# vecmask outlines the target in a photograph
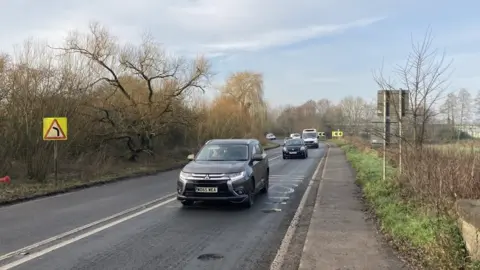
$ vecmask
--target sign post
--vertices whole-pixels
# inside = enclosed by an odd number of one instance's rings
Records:
[[[386,155],[387,147],[392,143],[391,138],[392,133],[391,130],[391,123],[398,123],[398,133],[393,143],[398,141],[399,149],[399,171],[402,172],[402,138],[403,134],[402,129],[402,117],[405,116],[408,109],[409,94],[409,90],[379,90],[377,96],[377,116],[383,116],[383,179],[386,180]],[[394,110],[392,112],[392,106]]]
[[[43,141],[54,141],[54,151],[53,155],[54,161],[54,172],[55,186],[57,186],[58,180],[58,141],[64,141],[68,139],[67,135],[68,131],[67,118],[65,117],[49,117],[43,119]]]

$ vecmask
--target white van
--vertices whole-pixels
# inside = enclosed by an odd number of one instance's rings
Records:
[[[319,148],[318,137],[319,137],[318,133],[316,129],[310,128],[312,129],[304,129],[302,132],[302,138],[307,146],[311,148]]]
[[[291,135],[290,133],[290,138],[294,139],[298,139],[296,138],[300,139],[301,137],[302,136],[298,133],[292,133]]]

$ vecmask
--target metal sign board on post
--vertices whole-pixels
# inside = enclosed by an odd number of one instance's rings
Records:
[[[48,117],[43,119],[43,137],[42,135],[44,141],[54,141],[53,148],[54,171],[55,187],[58,183],[58,145],[57,141],[66,141],[68,138],[68,132],[67,117]]]
[[[384,100],[386,101],[387,107],[386,116],[388,117],[397,118],[397,112],[400,113],[401,111],[401,116],[405,116],[408,110],[409,106],[409,90],[378,90],[377,95],[377,116],[384,116]]]
[[[48,141],[50,141],[67,140],[68,138],[67,133],[68,135],[67,117],[50,117],[48,118],[44,118],[43,121],[43,140]]]

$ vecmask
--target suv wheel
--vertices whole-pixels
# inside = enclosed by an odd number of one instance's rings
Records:
[[[266,194],[264,193],[268,193],[269,185],[269,173],[267,170],[266,176],[264,182],[264,186],[261,191],[261,193]]]
[[[243,202],[243,206],[246,208],[250,208],[254,205],[255,193],[254,191],[255,187],[253,182],[252,180],[252,185],[248,193],[248,195],[247,199]]]

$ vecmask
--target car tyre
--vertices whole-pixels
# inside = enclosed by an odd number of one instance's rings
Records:
[[[264,182],[264,186],[261,191],[261,193],[265,194],[268,193],[269,185],[269,172],[267,172],[266,175]]]
[[[243,207],[247,208],[251,208],[254,204],[255,194],[254,190],[255,186],[252,180],[252,185],[247,195],[248,195],[247,199],[243,202]]]
[[[183,204],[181,205],[186,206],[192,206],[194,203],[194,201],[190,200],[185,200],[180,202]]]
[[[283,154],[283,159],[287,159],[288,158],[284,155]]]

